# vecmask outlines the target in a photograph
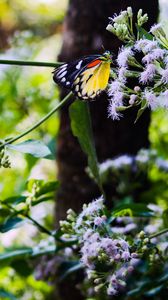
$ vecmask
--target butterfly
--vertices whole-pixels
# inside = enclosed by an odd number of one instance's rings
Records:
[[[110,66],[112,59],[110,52],[106,51],[103,55],[96,54],[94,55],[86,56],[82,58],[69,63],[64,64],[54,70],[53,80],[57,83],[66,88],[70,89],[78,98],[83,99],[93,99],[97,96],[104,90],[106,89],[109,80],[110,74]]]

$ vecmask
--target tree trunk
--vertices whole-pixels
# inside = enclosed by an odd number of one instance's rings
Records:
[[[152,0],[145,1],[137,0],[84,0],[70,0],[68,11],[64,24],[63,43],[59,60],[67,62],[88,54],[97,53],[102,53],[102,46],[106,49],[116,53],[121,44],[118,39],[105,29],[108,23],[108,17],[123,10],[128,6],[132,6],[135,13],[141,8],[149,14],[149,22],[148,27],[156,22],[158,11],[158,0]],[[57,196],[56,220],[65,219],[67,209],[71,207],[76,211],[81,210],[82,204],[89,202],[100,195],[97,186],[90,180],[85,172],[85,168],[87,164],[87,160],[80,147],[76,138],[74,138],[71,131],[67,106],[62,109],[60,116],[61,120],[57,154],[58,162],[58,175],[61,185],[60,189]],[[108,158],[112,158],[121,154],[136,154],[139,149],[144,148],[148,148],[149,144],[148,135],[148,129],[150,121],[150,115],[149,110],[145,112],[138,122],[134,124],[136,112],[133,109],[123,115],[125,116],[119,121],[113,121],[107,117],[107,97],[104,92],[99,100],[90,103],[90,107],[96,148],[99,162],[101,162]],[[81,299],[79,294],[65,282],[62,286],[61,293],[62,299],[70,299],[77,300]],[[108,194],[113,194],[114,187],[112,185]],[[62,97],[66,92],[62,91]]]

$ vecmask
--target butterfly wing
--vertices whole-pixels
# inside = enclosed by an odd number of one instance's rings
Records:
[[[75,80],[79,73],[81,73],[81,70],[83,70],[87,64],[96,59],[100,55],[90,55],[92,56],[87,56],[69,63],[64,64],[54,70],[53,80],[57,83],[61,85],[63,87],[70,89],[72,89]]]
[[[71,89],[78,98],[85,99],[92,99],[99,95],[101,91],[103,91],[107,86],[110,74],[110,67],[111,59],[106,59],[106,55],[100,56],[102,55],[89,55],[91,56],[86,56],[81,59],[65,64],[54,70],[54,74],[53,78],[55,82],[61,85],[66,88]]]
[[[101,60],[100,57],[98,58],[93,60],[92,62],[88,63],[86,67],[81,70],[81,71],[76,77],[73,84],[72,89],[77,96],[82,99],[92,99],[94,98],[102,92],[107,86],[110,74],[110,61]]]

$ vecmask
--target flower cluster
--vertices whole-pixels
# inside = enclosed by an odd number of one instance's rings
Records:
[[[155,243],[151,243],[150,239],[148,235],[149,229],[146,224],[145,231],[138,231],[141,226],[137,225],[146,221],[139,218],[127,217],[110,217],[102,197],[86,205],[85,204],[81,213],[78,215],[72,210],[68,210],[67,221],[60,221],[61,230],[63,234],[62,238],[67,241],[77,240],[80,256],[80,260],[85,270],[88,282],[90,282],[92,287],[94,286],[94,293],[102,292],[109,296],[113,296],[123,291],[127,284],[127,280],[137,268],[143,258],[147,256],[154,263],[157,251]],[[155,212],[157,207],[151,207],[151,214]],[[162,224],[156,228],[162,227],[164,225]],[[76,253],[76,244],[74,250]]]
[[[142,112],[148,107],[154,110],[159,107],[168,109],[168,40],[164,31],[160,24],[152,26],[149,33],[144,30],[140,30],[142,25],[148,20],[147,15],[142,15],[142,10],[139,10],[137,17],[137,37],[135,37],[132,27],[132,11],[130,7],[126,11],[122,11],[119,16],[115,16],[111,19],[107,29],[118,36],[121,40],[125,42],[126,46],[122,46],[118,54],[116,61],[117,67],[112,70],[112,79],[109,85],[108,91],[109,99],[108,115],[114,120],[118,120],[121,116],[120,110],[122,111],[133,106],[140,106],[141,112]],[[130,82],[130,78],[134,78],[134,87]]]
[[[124,239],[120,237],[118,239],[113,237],[113,234],[109,235],[100,235],[100,233],[92,231],[92,229],[88,229],[83,237],[83,245],[81,248],[81,253],[82,255],[81,260],[86,268],[86,272],[89,279],[94,279],[94,282],[99,284],[95,286],[95,291],[97,291],[105,285],[108,295],[116,295],[121,288],[126,286],[126,279],[127,275],[133,272],[134,268],[135,260],[138,264],[138,254],[131,251],[129,243]],[[101,222],[96,226],[102,226]],[[99,273],[103,274],[100,279]],[[98,218],[102,219],[101,217]]]
[[[116,186],[122,181],[122,190],[124,187],[124,182],[127,187],[130,191],[131,179],[136,177],[136,180],[140,179],[140,175],[143,178],[147,176],[149,170],[155,169],[159,172],[164,174],[168,172],[168,161],[158,156],[157,151],[153,150],[145,149],[140,149],[136,155],[131,155],[125,154],[112,159],[108,159],[99,165],[99,171],[102,182],[106,184],[106,183],[110,182],[116,178],[117,181]],[[135,183],[135,178],[133,182]],[[143,180],[142,183],[143,185]]]
[[[110,23],[108,25],[106,29],[116,35],[122,41],[127,43],[131,41],[134,42],[135,40],[135,38],[133,30],[133,12],[131,7],[128,7],[127,10],[121,12],[120,15],[116,15],[116,13],[112,18],[108,18],[110,19]],[[137,22],[138,26],[141,26],[148,21],[148,15],[146,14],[143,15],[142,9],[141,8],[138,12],[137,17]]]

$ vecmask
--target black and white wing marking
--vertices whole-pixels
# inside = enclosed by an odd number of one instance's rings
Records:
[[[89,55],[91,56],[86,56],[82,58],[69,63],[66,63],[55,69],[53,73],[54,73],[53,78],[54,81],[64,87],[68,89],[72,89],[74,82],[75,78],[80,74],[85,66],[93,60],[97,58],[99,58],[100,55]]]

